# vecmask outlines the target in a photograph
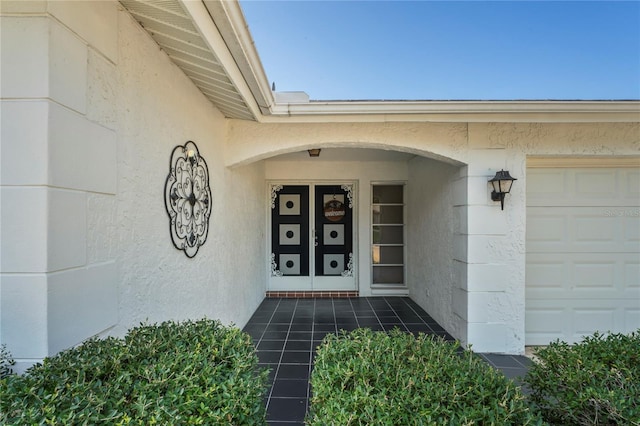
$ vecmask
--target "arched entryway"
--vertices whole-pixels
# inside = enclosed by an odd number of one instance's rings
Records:
[[[273,296],[294,295],[299,297],[328,292],[362,296],[409,296],[426,309],[453,335],[464,342],[466,338],[466,313],[461,311],[467,302],[459,300],[465,297],[466,240],[465,231],[466,188],[465,165],[453,159],[443,160],[441,156],[407,147],[404,151],[379,149],[379,145],[348,146],[320,145],[320,155],[312,158],[307,151],[308,147],[262,159],[265,178],[265,257],[266,293]],[[336,214],[330,210],[330,204],[335,201]]]

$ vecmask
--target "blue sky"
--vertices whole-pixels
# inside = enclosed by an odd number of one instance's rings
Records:
[[[241,4],[269,81],[275,81],[277,91],[306,91],[313,100],[433,100],[598,99],[640,99],[640,1],[591,1],[585,2],[525,1],[297,1],[241,0]]]

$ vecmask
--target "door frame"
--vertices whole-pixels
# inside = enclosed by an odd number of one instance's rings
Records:
[[[267,194],[265,206],[266,228],[266,236],[265,259],[267,259],[267,291],[357,291],[359,287],[358,258],[359,246],[358,241],[358,208],[359,200],[358,181],[353,179],[327,180],[293,180],[279,179],[277,180],[267,180],[266,190]],[[309,241],[309,253],[310,259],[309,276],[291,276],[283,277],[277,275],[276,264],[271,248],[272,236],[271,216],[277,193],[277,186],[302,185],[309,187],[309,203],[310,227],[309,232],[313,233],[315,214],[315,187],[323,185],[351,185],[352,198],[348,201],[352,202],[352,257],[349,262],[351,275],[342,280],[337,276],[325,277],[315,276],[315,251],[313,245],[313,237]]]

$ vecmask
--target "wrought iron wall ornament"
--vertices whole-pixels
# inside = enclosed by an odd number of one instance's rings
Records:
[[[172,241],[176,249],[184,251],[187,257],[192,258],[197,254],[199,247],[206,243],[211,212],[211,190],[209,184],[209,171],[205,160],[200,156],[196,143],[189,141],[184,145],[178,145],[173,149],[170,159],[170,168],[165,185],[165,204],[169,219],[169,225]]]

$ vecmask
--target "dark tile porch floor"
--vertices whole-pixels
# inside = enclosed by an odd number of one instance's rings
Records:
[[[314,351],[326,334],[335,333],[342,329],[349,331],[361,327],[387,331],[397,327],[406,332],[431,334],[441,336],[448,340],[454,340],[445,330],[411,299],[406,297],[369,297],[364,298],[330,299],[265,299],[244,328],[252,337],[258,351],[260,366],[270,368],[270,389],[266,398],[267,420],[270,425],[302,425],[308,409],[310,390],[309,379],[313,364]],[[491,354],[478,354],[491,365],[504,372],[507,377],[516,379],[525,375],[531,360],[523,356]]]

